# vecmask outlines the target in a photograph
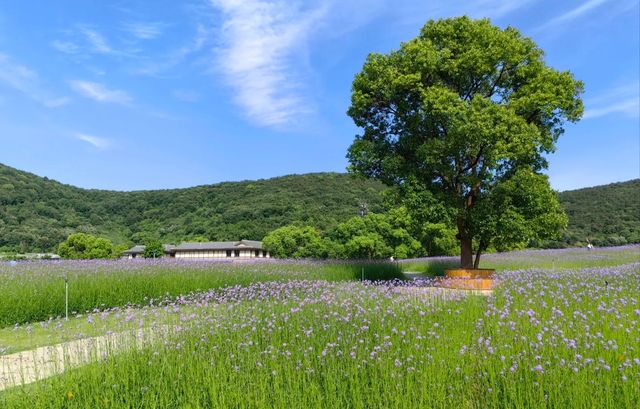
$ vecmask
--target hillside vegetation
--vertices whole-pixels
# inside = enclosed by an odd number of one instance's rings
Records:
[[[80,189],[5,166],[0,164],[0,251],[51,251],[71,233],[79,231],[107,237],[117,244],[139,243],[154,237],[168,243],[186,240],[218,240],[261,239],[269,232],[279,227],[296,222],[317,227],[322,231],[329,229],[357,214],[362,202],[367,202],[370,211],[377,212],[382,211],[382,191],[385,187],[378,182],[356,179],[346,174],[324,173],[285,176],[265,180],[232,182],[178,189],[125,192]]]
[[[569,225],[563,240],[557,244],[563,246],[586,245],[588,239],[597,246],[609,246],[640,242],[640,178],[629,181],[563,192],[560,193],[560,200],[569,218]]]
[[[166,242],[179,242],[185,240],[216,240],[261,239],[272,230],[293,223],[314,226],[324,233],[358,213],[360,203],[367,202],[370,212],[383,212],[382,184],[337,173],[321,173],[287,176],[255,181],[232,182],[178,189],[125,192],[81,189],[0,164],[0,251],[53,251],[69,234],[80,231],[106,237],[118,244],[141,243],[153,238]],[[569,217],[569,228],[562,239],[546,246],[562,247],[586,244],[587,237],[597,246],[640,242],[640,179],[560,193],[560,200]]]

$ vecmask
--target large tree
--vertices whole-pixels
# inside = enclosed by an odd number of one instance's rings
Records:
[[[560,72],[544,64],[543,52],[534,42],[511,27],[504,29],[494,26],[487,19],[477,20],[461,17],[428,22],[415,39],[401,45],[399,50],[384,54],[371,53],[353,82],[352,101],[348,114],[363,131],[349,148],[350,170],[401,188],[409,185],[423,189],[437,203],[446,207],[460,244],[462,268],[478,267],[481,253],[493,244],[504,246],[552,236],[567,223],[546,177],[540,173],[547,167],[546,154],[551,153],[566,121],[576,122],[581,117],[583,84],[566,71]]]
[[[99,259],[114,258],[120,255],[114,251],[113,243],[110,240],[83,233],[77,233],[67,236],[69,237],[58,245],[58,252],[61,257],[67,259]]]

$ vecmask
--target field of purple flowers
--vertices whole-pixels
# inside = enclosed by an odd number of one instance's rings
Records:
[[[144,308],[139,314],[118,312],[120,319],[136,322],[141,318],[168,329],[169,334],[151,346],[126,351],[38,383],[0,392],[0,406],[10,408],[49,408],[152,407],[207,408],[240,407],[273,408],[308,407],[312,408],[525,407],[565,407],[638,408],[640,399],[640,262],[611,267],[564,269],[532,269],[503,272],[493,296],[423,297],[401,290],[416,283],[396,282],[331,282],[323,280],[270,281],[191,294],[161,306]],[[110,320],[109,314],[95,314],[90,321]],[[167,327],[166,315],[174,318]]]
[[[74,319],[99,332],[143,328],[163,333],[152,344],[115,351],[96,362],[35,383],[0,391],[0,408],[124,408],[218,408],[237,407],[278,408],[467,407],[471,408],[548,407],[636,408],[640,407],[640,269],[638,246],[590,252],[566,251],[563,259],[554,252],[504,254],[507,264],[519,259],[525,267],[536,256],[544,267],[550,258],[557,268],[529,268],[499,272],[498,286],[491,297],[446,292],[421,294],[418,290],[431,281],[352,281],[348,281],[345,270],[310,270],[315,264],[291,262],[227,267],[229,275],[241,268],[248,274],[270,274],[258,283],[238,282],[137,307],[98,308]],[[61,320],[40,324],[56,332]],[[608,267],[587,267],[604,261]]]
[[[305,279],[309,280],[348,281],[363,279],[376,280],[401,278],[400,266],[391,263],[370,261],[330,262],[320,262],[293,260],[267,260],[255,262],[248,261],[236,263],[220,261],[197,261],[169,259],[144,260],[91,260],[0,263],[0,328],[65,316],[65,276],[69,285],[69,312],[73,315],[99,309],[131,305],[146,305],[195,292],[236,285],[245,286],[259,282]]]

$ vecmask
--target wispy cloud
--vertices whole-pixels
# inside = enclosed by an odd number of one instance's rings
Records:
[[[81,47],[74,43],[70,41],[55,40],[51,42],[52,47],[59,51],[63,53],[72,55],[77,54],[81,52]]]
[[[620,114],[632,118],[636,118],[640,117],[640,82],[637,81],[617,87],[615,87],[595,97],[585,100],[585,112],[582,118],[587,119],[602,117],[613,114]]]
[[[570,10],[546,22],[535,29],[538,32],[554,28],[564,27],[569,23],[577,19],[582,18],[598,9],[600,9],[608,3],[610,3],[606,8],[601,10],[601,12],[610,17],[617,14],[625,12],[634,8],[637,4],[637,0],[618,0],[614,1],[610,0],[589,0]],[[597,18],[602,19],[603,14],[599,14]]]
[[[206,43],[212,36],[211,30],[206,28],[202,24],[198,24],[194,35],[190,40],[180,47],[170,51],[164,55],[158,56],[153,56],[153,58],[149,58],[140,65],[134,72],[136,74],[153,76],[157,76],[163,74],[181,64],[194,55],[198,53],[202,50]]]
[[[36,72],[21,64],[14,61],[6,54],[0,53],[0,81],[10,87],[22,93],[28,97],[47,107],[59,107],[67,104],[70,100],[70,98],[55,96],[43,86],[39,77]]]
[[[303,54],[309,34],[315,24],[325,13],[326,9],[322,6],[306,11],[296,9],[295,5],[289,2],[271,3],[259,0],[236,1],[232,0],[213,0],[212,4],[221,11],[224,19],[221,32],[222,40],[221,46],[217,51],[216,67],[222,72],[227,82],[235,91],[234,101],[243,108],[247,116],[259,125],[274,126],[292,122],[297,116],[311,112],[311,104],[302,89],[303,74],[298,67],[302,65],[298,59]]]
[[[73,136],[77,139],[88,143],[98,149],[103,150],[107,148],[111,145],[111,141],[105,138],[95,136],[82,133],[78,133]]]
[[[406,0],[397,0],[393,3],[386,2],[383,11],[386,20],[390,20],[395,24],[414,28],[422,26],[429,18],[444,18],[465,15],[475,18],[481,18],[488,17],[492,19],[497,19],[525,8],[538,0],[487,0],[465,1],[437,0],[417,2]],[[353,7],[364,9],[366,14],[372,10],[367,1],[358,2],[339,2],[339,8],[350,7],[346,3]],[[353,13],[360,14],[356,8]],[[376,17],[380,17],[379,13]]]
[[[104,54],[110,54],[114,52],[112,48],[108,43],[105,37],[101,34],[95,30],[90,28],[85,27],[81,29],[81,33],[82,33],[94,52]]]
[[[129,104],[132,100],[131,96],[126,91],[108,88],[104,85],[99,83],[80,80],[75,80],[70,82],[71,88],[81,95],[88,98],[101,102],[116,103],[125,105]]]
[[[117,42],[115,48],[106,36],[93,27],[86,25],[79,24],[71,28],[60,32],[62,38],[55,39],[51,42],[51,46],[58,51],[72,56],[76,58],[86,59],[95,55],[102,55],[118,57],[127,57],[135,54],[137,50],[131,49],[130,44],[123,44],[123,41]],[[149,31],[146,35],[152,35]]]
[[[153,22],[137,22],[133,23],[128,23],[124,25],[124,30],[132,35],[136,38],[142,40],[149,40],[154,39],[158,37],[162,34],[164,25],[163,23]]]

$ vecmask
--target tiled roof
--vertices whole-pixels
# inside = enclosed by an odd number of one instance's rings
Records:
[[[244,240],[239,241],[213,242],[199,242],[183,243],[175,247],[173,250],[176,251],[221,250],[229,250],[248,249],[253,250],[262,249],[262,242],[258,241]]]
[[[131,248],[123,252],[125,254],[139,254],[143,253],[146,247],[145,245],[136,245]],[[168,244],[164,244],[163,247],[164,250],[167,254],[167,252],[171,252],[175,247],[174,245]]]

